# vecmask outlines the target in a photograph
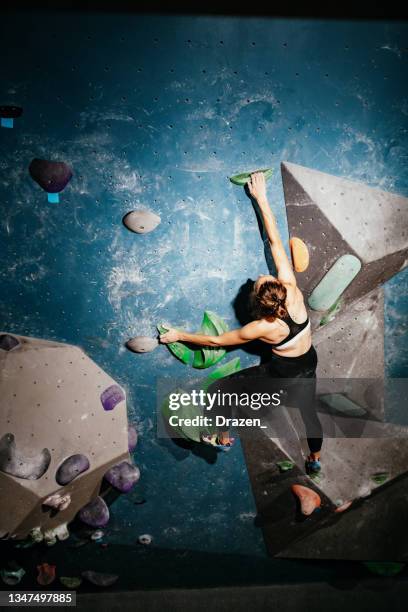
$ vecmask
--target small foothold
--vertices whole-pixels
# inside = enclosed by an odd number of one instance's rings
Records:
[[[380,485],[384,483],[389,477],[389,474],[385,472],[380,472],[373,474],[371,477],[375,484]]]
[[[110,574],[97,572],[91,570],[87,570],[82,572],[82,576],[88,580],[88,581],[97,586],[106,587],[110,586],[117,581],[119,576],[114,574]]]
[[[138,336],[133,338],[126,343],[127,348],[132,351],[138,353],[145,353],[150,352],[157,348],[159,343],[157,339],[145,336]]]
[[[43,586],[51,584],[55,578],[55,571],[56,567],[55,565],[51,565],[47,563],[42,564],[37,566],[38,573],[37,580],[38,583]]]
[[[59,579],[60,581],[66,588],[75,590],[77,588],[81,585],[82,581],[83,580],[79,577],[75,577],[61,576]]]
[[[59,493],[55,493],[44,500],[42,504],[43,506],[47,506],[59,511],[63,511],[69,506],[71,502],[71,498],[70,494],[63,495]]]
[[[278,462],[276,464],[281,472],[284,472],[293,469],[293,468],[295,464],[294,463],[286,460]]]
[[[108,507],[103,499],[99,496],[98,496],[79,510],[79,517],[82,522],[89,526],[94,528],[101,527],[105,526],[108,522],[110,516]]]
[[[36,158],[30,163],[29,170],[31,177],[49,194],[55,194],[63,191],[73,175],[71,168],[65,162],[51,161]]]
[[[91,540],[96,541],[101,540],[104,536],[105,535],[103,530],[95,530],[91,535]]]
[[[69,483],[82,473],[88,470],[90,466],[89,460],[85,455],[81,454],[76,454],[71,456],[64,460],[57,470],[55,478],[57,483],[62,486],[63,486]]]
[[[234,184],[240,186],[244,186],[248,181],[251,175],[252,174],[256,172],[263,172],[265,176],[265,180],[267,180],[271,177],[273,173],[273,169],[261,169],[259,170],[255,170],[251,172],[243,173],[236,175],[232,176],[229,180]]]
[[[127,213],[123,218],[123,222],[126,227],[130,230],[136,233],[143,234],[148,233],[152,231],[160,224],[161,220],[160,216],[148,210],[136,210]]]
[[[308,268],[309,264],[309,253],[307,245],[299,238],[295,237],[290,239],[290,248],[293,266],[296,272],[302,273]]]
[[[133,452],[137,444],[138,438],[138,434],[136,429],[133,425],[129,425],[128,430],[128,448],[129,452]]]
[[[138,467],[126,461],[125,461],[113,466],[104,474],[104,478],[116,489],[123,493],[127,493],[140,478],[140,471]]]
[[[150,545],[152,542],[152,536],[148,534],[143,534],[139,536],[138,541],[140,544],[145,545]]]
[[[3,581],[6,585],[13,586],[19,584],[26,572],[23,568],[19,566],[17,562],[13,561],[8,563],[8,567],[0,570],[0,574]]]
[[[1,334],[0,337],[0,349],[6,351],[10,351],[14,349],[19,346],[20,346],[20,343],[18,339],[13,336],[9,334]]]
[[[42,532],[41,527],[37,526],[38,527],[35,527],[31,530],[29,535],[35,543],[39,543],[40,542],[44,539],[44,536]]]
[[[125,395],[123,391],[119,386],[115,384],[116,385],[112,385],[103,391],[100,398],[103,406],[106,411],[112,410],[114,408],[120,403],[125,400]]]
[[[47,546],[54,546],[57,542],[57,537],[54,531],[54,529],[51,529],[44,532],[44,541]]]
[[[336,513],[341,513],[348,509],[352,504],[353,502],[354,501],[350,500],[348,501],[347,501],[338,505],[337,508],[333,511]]]
[[[320,507],[321,503],[321,498],[316,492],[309,488],[302,485],[295,484],[291,486],[292,492],[296,495],[300,502],[301,506],[301,510],[302,514],[308,516],[312,514],[316,509]]]

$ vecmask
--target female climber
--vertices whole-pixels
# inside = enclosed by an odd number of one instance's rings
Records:
[[[265,178],[263,172],[254,172],[246,184],[251,197],[258,204],[278,275],[260,275],[254,283],[251,299],[254,320],[240,328],[216,336],[189,333],[171,328],[159,337],[162,343],[187,342],[202,346],[216,347],[238,345],[259,339],[271,345],[270,359],[265,363],[242,370],[233,376],[265,376],[282,379],[311,379],[305,394],[300,383],[302,401],[298,407],[305,424],[308,444],[310,452],[306,459],[306,469],[308,473],[317,473],[321,470],[320,455],[322,444],[322,428],[316,412],[315,403],[315,394],[317,355],[312,343],[310,323],[302,294],[297,285],[295,276],[278,231],[276,221],[267,200]],[[228,450],[234,441],[226,430],[205,440],[224,450]]]

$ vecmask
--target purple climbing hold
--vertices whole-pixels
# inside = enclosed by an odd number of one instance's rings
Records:
[[[119,386],[115,384],[107,388],[101,395],[101,401],[104,409],[108,411],[113,409],[116,405],[125,400],[125,395],[123,391]]]
[[[124,461],[113,466],[104,474],[104,478],[116,489],[123,493],[127,493],[140,478],[140,471],[138,467],[133,465],[126,461]]]
[[[98,496],[79,510],[79,517],[82,522],[89,526],[94,528],[101,527],[105,526],[108,522],[110,516],[108,507],[105,502],[101,497]]]
[[[137,430],[136,429],[133,425],[129,425],[128,430],[128,448],[129,452],[133,452],[137,444],[138,438]]]
[[[57,194],[63,190],[73,176],[72,170],[65,162],[51,161],[34,158],[30,164],[29,171],[32,178],[46,191],[49,196],[49,201],[54,202],[58,202],[59,200]]]
[[[97,572],[91,570],[87,570],[82,572],[82,576],[93,584],[97,586],[106,587],[110,586],[116,582],[118,578],[118,575],[105,573]]]
[[[63,486],[69,483],[78,476],[82,473],[89,469],[90,465],[88,458],[82,454],[76,454],[71,456],[64,460],[57,470],[55,478],[59,485]]]
[[[9,334],[1,334],[0,337],[0,349],[7,351],[9,351],[15,348],[20,345],[20,343],[18,339],[13,336]]]

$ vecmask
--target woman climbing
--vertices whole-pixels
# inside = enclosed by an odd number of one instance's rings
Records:
[[[270,359],[265,363],[243,370],[227,378],[231,379],[235,376],[265,376],[282,379],[310,379],[306,394],[300,382],[299,386],[301,401],[298,406],[305,424],[308,444],[310,452],[306,459],[306,469],[308,473],[315,473],[321,470],[320,455],[322,444],[322,428],[316,412],[315,401],[317,354],[312,342],[310,323],[302,294],[297,286],[295,276],[278,231],[276,221],[267,200],[265,178],[263,172],[254,172],[247,183],[250,195],[258,205],[263,221],[277,272],[277,277],[270,275],[260,275],[255,282],[251,298],[253,312],[255,319],[241,328],[226,332],[218,336],[188,333],[171,328],[159,337],[162,343],[187,342],[202,346],[216,347],[238,345],[259,339],[271,345]],[[205,440],[227,451],[234,441],[226,430]]]

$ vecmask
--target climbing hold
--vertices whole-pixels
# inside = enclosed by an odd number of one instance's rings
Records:
[[[126,399],[123,390],[119,386],[115,384],[107,388],[101,395],[101,401],[103,406],[106,411],[112,410],[118,404]]]
[[[341,296],[328,310],[325,314],[321,319],[319,325],[321,326],[325,325],[335,319],[337,313],[341,310],[343,302],[341,298]]]
[[[139,536],[138,541],[140,544],[145,545],[150,545],[152,542],[152,536],[148,534],[143,534]]]
[[[91,540],[96,541],[101,540],[104,536],[105,535],[103,530],[95,530],[91,535]]]
[[[230,361],[220,366],[211,372],[208,376],[204,381],[202,387],[204,391],[216,380],[223,378],[241,370],[240,358],[236,357]]]
[[[62,576],[58,578],[63,585],[64,586],[69,589],[76,589],[81,585],[82,581],[83,580],[79,577],[74,577]]]
[[[100,527],[104,527],[108,523],[110,515],[108,507],[103,499],[99,496],[98,496],[80,509],[79,513],[79,517],[82,522],[91,527],[95,528]]]
[[[56,537],[61,541],[68,539],[70,534],[67,525],[67,523],[62,523],[53,529],[53,532]]]
[[[2,105],[0,108],[0,123],[1,127],[8,128],[14,128],[14,119],[20,117],[24,110],[20,107],[12,105]]]
[[[371,572],[375,574],[384,576],[391,577],[398,574],[405,568],[405,564],[393,562],[387,562],[369,561],[365,561],[364,564]]]
[[[71,504],[71,498],[70,494],[55,493],[46,498],[42,503],[43,506],[47,506],[54,509],[58,511],[62,511],[66,509]]]
[[[82,572],[82,576],[88,580],[88,581],[97,586],[106,587],[110,586],[116,582],[119,575],[96,572],[91,570],[87,570]]]
[[[226,355],[226,350],[223,348],[201,347],[194,351],[193,367],[202,369],[210,367],[219,362]],[[209,311],[205,311],[203,317],[199,334],[200,333],[207,335],[220,335],[228,330],[228,326],[226,324],[216,313]]]
[[[389,477],[389,474],[385,472],[379,472],[372,475],[371,478],[375,483],[375,484],[380,485],[387,481]]]
[[[285,472],[290,470],[293,469],[293,468],[295,464],[292,462],[287,460],[283,460],[276,463],[276,464],[281,472]]]
[[[49,529],[51,530],[46,530],[44,533],[44,543],[48,546],[54,546],[57,542],[57,537],[53,529]]]
[[[186,364],[190,364],[194,354],[194,352],[184,344],[180,342],[174,342],[166,344],[166,345],[169,350],[181,361]],[[163,324],[159,324],[157,328],[160,334],[164,334],[170,327]]]
[[[367,412],[364,408],[360,406],[346,396],[341,393],[335,393],[331,394],[324,394],[319,396],[319,399],[329,407],[334,410],[352,417],[357,417],[364,416]]]
[[[123,222],[126,227],[130,230],[136,233],[143,234],[148,233],[152,231],[158,226],[161,221],[161,217],[148,210],[136,210],[128,213],[123,217]]]
[[[89,460],[85,455],[81,454],[76,454],[71,456],[64,460],[57,470],[55,478],[57,483],[62,486],[63,486],[69,483],[82,473],[88,470],[90,466]]]
[[[10,433],[6,433],[0,440],[0,471],[21,479],[34,480],[41,478],[48,468],[51,460],[51,455],[48,449],[44,449],[35,456],[27,456],[17,451],[14,435]]]
[[[157,339],[145,336],[137,336],[130,340],[126,344],[127,348],[134,352],[140,353],[144,353],[153,351],[159,344]]]
[[[251,172],[244,173],[232,176],[229,180],[234,184],[240,186],[241,186],[245,185],[248,181],[251,175],[255,172],[263,172],[265,176],[265,180],[267,180],[271,177],[273,173],[273,169],[262,169],[258,170],[255,170]]]
[[[302,514],[308,516],[312,514],[316,509],[320,507],[321,503],[321,499],[319,495],[313,490],[309,488],[302,485],[294,484],[291,487],[292,492],[297,496],[300,502],[301,506],[301,510]]]
[[[13,336],[9,334],[1,334],[0,337],[0,349],[6,351],[10,351],[15,348],[21,345],[18,339]]]
[[[73,175],[71,168],[65,162],[51,161],[36,158],[30,163],[29,170],[31,176],[47,193],[49,202],[54,203],[60,202],[58,194],[64,189],[72,177]]]
[[[353,502],[352,500],[348,500],[348,501],[342,503],[338,505],[334,511],[336,513],[341,513],[348,509],[352,504]]]
[[[295,237],[290,239],[290,248],[292,261],[295,271],[300,273],[305,271],[309,265],[309,253],[307,245],[299,238]]]
[[[42,541],[44,537],[42,532],[41,527],[37,526],[38,527],[34,527],[30,532],[29,536],[32,538],[33,542],[38,543]]]
[[[361,268],[361,263],[358,258],[351,254],[347,254],[340,257],[323,277],[314,289],[308,299],[309,306],[314,310],[323,311],[330,309],[340,297],[357,275]]]
[[[128,448],[129,452],[133,452],[137,444],[138,438],[138,436],[137,431],[133,425],[129,425],[128,428]]]
[[[56,567],[55,565],[51,565],[47,563],[42,564],[37,566],[38,573],[37,580],[38,583],[43,586],[51,584],[55,578],[55,571]]]
[[[12,561],[8,563],[8,567],[0,570],[0,574],[2,579],[5,584],[12,586],[16,585],[20,583],[22,578],[26,574],[25,570],[21,567],[19,565],[16,561]]]
[[[140,478],[140,471],[138,467],[126,461],[123,461],[113,466],[104,474],[104,478],[116,489],[123,493],[127,493]]]

